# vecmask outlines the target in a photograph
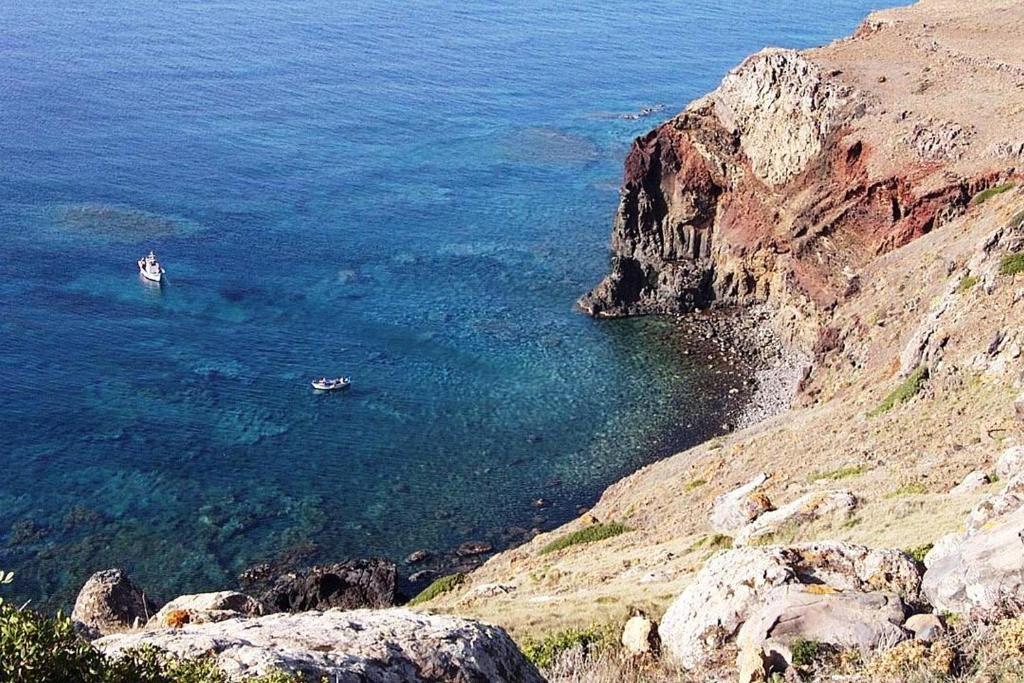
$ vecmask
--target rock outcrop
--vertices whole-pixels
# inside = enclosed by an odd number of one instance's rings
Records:
[[[830,515],[848,515],[856,508],[857,502],[856,497],[846,491],[821,491],[807,494],[775,510],[764,513],[739,530],[734,538],[734,544],[739,546],[753,544],[776,536],[787,530],[796,530],[801,526]]]
[[[961,614],[976,612],[989,613],[1024,602],[1024,473],[1019,473],[1009,481],[1001,492],[980,502],[967,518],[967,531],[947,535],[937,542],[925,558],[926,570],[923,582],[923,589],[935,610]]]
[[[87,637],[93,638],[123,631],[144,625],[156,611],[155,605],[122,569],[110,569],[97,572],[90,577],[78,594],[72,613],[71,618]]]
[[[691,669],[704,665],[719,656],[722,649],[733,643],[742,626],[761,608],[772,591],[782,586],[805,585],[810,594],[851,593],[885,593],[893,606],[897,599],[908,605],[921,604],[920,576],[916,563],[904,553],[893,550],[873,550],[863,546],[841,543],[813,543],[786,547],[742,548],[723,552],[711,558],[666,612],[658,631],[664,648],[683,667]]]
[[[190,623],[194,624],[201,623],[224,621],[232,618],[263,615],[265,611],[264,605],[248,596],[234,591],[221,591],[217,592],[180,596],[163,606],[146,624],[147,629],[170,627],[177,627]]]
[[[333,608],[348,609],[389,607],[395,605],[397,572],[394,562],[383,559],[357,559],[344,562],[318,566],[273,576],[250,571],[244,584],[245,590],[262,602],[269,611],[299,612],[308,610]]]
[[[748,483],[722,495],[715,499],[709,519],[709,525],[715,532],[730,535],[752,522],[764,513],[775,509],[767,495],[760,489],[768,479],[768,474],[761,472]]]
[[[544,680],[502,629],[470,620],[421,614],[402,609],[390,609],[277,614],[255,618],[237,618],[215,623],[189,624],[182,627],[108,636],[94,643],[101,651],[115,656],[141,646],[151,646],[180,657],[213,656],[220,667],[233,681],[278,670],[301,673],[315,680],[326,678],[335,683],[407,683],[444,681],[454,683],[540,683]]]

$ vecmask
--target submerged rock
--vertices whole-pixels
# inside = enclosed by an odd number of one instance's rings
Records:
[[[71,617],[88,638],[92,638],[119,632],[138,627],[146,623],[156,611],[156,605],[145,597],[145,593],[130,579],[123,569],[110,569],[97,572],[90,577],[78,594]]]
[[[281,670],[303,674],[316,681],[324,677],[334,683],[414,683],[419,682],[484,683],[540,683],[544,680],[502,629],[470,620],[416,613],[405,609],[390,609],[277,614],[255,618],[245,618],[137,633],[108,636],[94,643],[105,654],[116,656],[134,648],[148,645],[180,657],[212,656],[220,667],[233,681]]]

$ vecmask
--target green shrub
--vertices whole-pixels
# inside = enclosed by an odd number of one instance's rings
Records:
[[[868,414],[872,417],[878,416],[907,401],[921,391],[928,377],[928,370],[926,366],[919,366],[895,389],[887,396],[879,406]]]
[[[814,663],[823,653],[822,645],[818,641],[799,638],[791,643],[792,663],[798,667],[808,666]]]
[[[703,479],[695,479],[686,483],[682,489],[686,492],[690,492],[700,487],[705,485],[707,481]]]
[[[178,659],[151,647],[135,649],[116,659],[107,657],[77,635],[70,619],[60,614],[50,618],[28,609],[18,609],[0,601],[0,681],[7,683],[228,683],[228,678],[211,658]],[[298,674],[276,672],[246,679],[246,683],[303,683],[306,679]]]
[[[573,628],[551,634],[540,640],[528,639],[523,642],[521,648],[524,655],[536,666],[541,669],[547,669],[557,662],[562,654],[579,647],[586,655],[605,642],[609,637],[607,630],[592,626],[584,629],[578,628]]]
[[[913,495],[922,495],[928,492],[927,488],[923,483],[917,482],[912,482],[901,486],[888,495],[887,497],[897,497]]]
[[[1024,271],[1024,253],[1007,255],[1001,260],[999,273],[1002,275],[1015,275]]]
[[[924,559],[928,552],[932,549],[934,544],[930,543],[905,550],[905,553],[920,563],[923,563]]]
[[[426,602],[434,598],[451,591],[460,585],[465,581],[465,575],[461,573],[456,573],[438,578],[411,600],[409,601],[408,606],[414,606]]]
[[[829,471],[812,473],[808,478],[810,483],[822,480],[838,480],[851,477],[858,476],[864,473],[868,469],[863,465],[851,465]]]
[[[956,289],[956,293],[964,293],[968,291],[978,284],[979,280],[977,277],[968,275],[961,279]]]
[[[973,198],[971,202],[972,205],[979,205],[993,197],[1006,192],[1014,188],[1015,184],[1012,182],[1009,182],[988,188],[976,194]]]
[[[612,522],[607,524],[599,523],[570,533],[547,544],[540,549],[539,554],[544,555],[575,545],[596,542],[622,534],[629,530],[624,524],[617,522]]]

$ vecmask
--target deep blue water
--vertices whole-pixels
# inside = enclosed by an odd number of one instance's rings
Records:
[[[551,528],[621,475],[716,428],[729,407],[723,397],[729,382],[700,352],[684,355],[673,323],[655,319],[598,323],[573,312],[572,302],[603,275],[621,165],[631,139],[706,91],[745,55],[768,44],[805,47],[848,33],[878,0],[685,2],[394,2],[379,0],[110,2],[0,0],[0,567],[17,572],[13,594],[41,605],[65,605],[90,571],[124,565],[154,594],[223,588],[247,565],[291,552],[313,561],[379,553],[398,558],[419,547],[441,551],[469,538],[515,543],[519,527]],[[134,260],[153,247],[169,272],[162,290],[139,281]],[[356,382],[346,395],[314,395],[310,377],[343,373]],[[665,112],[639,120],[623,116],[661,102]],[[539,496],[552,502],[539,513],[530,503]]]

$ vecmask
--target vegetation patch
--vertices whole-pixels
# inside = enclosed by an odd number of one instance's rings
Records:
[[[212,658],[178,659],[151,647],[137,648],[116,659],[108,657],[79,637],[70,619],[60,614],[50,619],[30,609],[19,609],[0,601],[0,680],[11,683],[229,683],[229,679]],[[244,679],[245,683],[302,683],[307,680],[300,675],[277,672]]]
[[[1014,188],[1015,184],[1012,182],[1005,183],[988,188],[976,194],[971,201],[971,204],[976,206],[981,204],[995,196],[1002,194]]]
[[[956,289],[956,292],[961,294],[967,292],[978,284],[979,278],[969,275],[961,279]]]
[[[1001,261],[999,271],[1001,275],[1015,275],[1024,271],[1024,253],[1007,255]]]
[[[887,396],[879,406],[869,413],[870,418],[886,413],[894,407],[911,399],[922,390],[928,377],[928,370],[926,366],[919,366],[895,389]]]
[[[438,578],[412,599],[408,602],[408,606],[414,606],[428,601],[443,594],[447,593],[464,583],[465,579],[465,574],[461,573],[456,573]]]
[[[522,652],[536,666],[541,669],[547,669],[557,662],[562,655],[572,650],[580,649],[586,657],[604,643],[610,640],[610,633],[608,629],[593,626],[588,628],[573,628],[551,634],[539,640],[528,638],[521,645]]]
[[[596,524],[570,533],[547,544],[540,549],[539,554],[544,555],[575,545],[596,542],[622,534],[629,530],[624,524],[617,522],[611,522],[606,524]]]
[[[911,548],[905,550],[905,553],[920,563],[923,563],[924,559],[928,552],[932,549],[934,544],[929,543],[924,545]]]
[[[822,472],[815,472],[808,476],[810,484],[822,480],[838,480],[861,475],[869,469],[863,465],[849,465],[834,470]]]
[[[928,491],[927,487],[921,482],[912,482],[901,486],[888,495],[887,497],[897,497],[917,495],[922,495],[927,493]]]
[[[683,488],[685,492],[690,492],[700,487],[705,485],[707,481],[703,479],[693,479],[685,484]]]
[[[823,653],[823,648],[821,643],[817,641],[798,638],[791,643],[792,662],[795,666],[802,667],[812,665]]]

